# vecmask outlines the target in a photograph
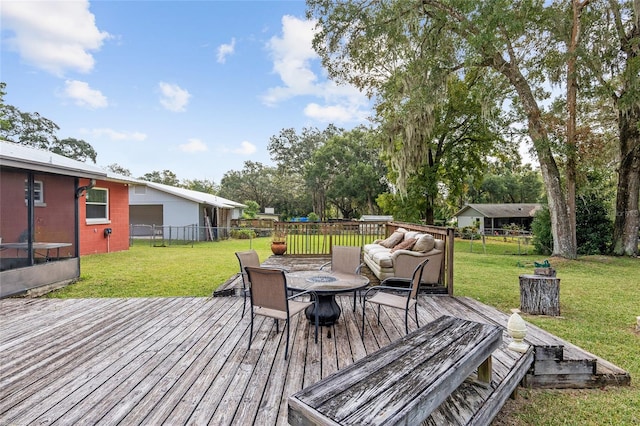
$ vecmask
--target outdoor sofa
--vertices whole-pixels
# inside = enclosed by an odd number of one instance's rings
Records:
[[[384,240],[377,240],[370,244],[363,245],[363,261],[376,276],[381,281],[387,278],[395,277],[411,279],[414,269],[426,258],[430,259],[424,270],[422,282],[426,284],[440,284],[442,265],[444,254],[445,242],[434,238],[431,234],[409,231],[399,227],[394,233]]]

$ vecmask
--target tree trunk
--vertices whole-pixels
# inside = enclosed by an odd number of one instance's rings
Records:
[[[549,144],[548,133],[542,121],[540,110],[529,85],[517,66],[505,61],[502,56],[496,55],[493,59],[492,67],[507,77],[518,93],[524,110],[527,114],[529,135],[531,138],[536,152],[545,186],[548,200],[553,238],[553,255],[573,259],[577,258],[577,249],[574,240],[575,228],[571,226],[566,199],[562,188],[560,172],[554,159]]]
[[[568,46],[567,75],[567,111],[568,115],[566,128],[567,148],[566,176],[568,220],[571,228],[572,245],[577,249],[576,222],[576,155],[577,151],[576,130],[576,117],[578,84],[577,65],[577,50],[580,38],[581,22],[581,14],[584,7],[589,4],[589,0],[572,0],[572,21],[571,34]]]
[[[613,253],[619,255],[638,256],[638,233],[640,225],[639,203],[640,193],[640,103],[634,93],[637,93],[637,65],[640,53],[637,41],[640,37],[640,0],[634,0],[634,6],[633,25],[629,32],[620,31],[620,50],[626,56],[625,67],[628,75],[623,74],[623,90],[619,97],[614,95],[615,102],[618,109],[619,124],[620,161],[616,205],[616,214],[614,223],[613,244]],[[618,29],[622,30],[620,19],[619,3],[611,0],[610,4],[615,13]]]
[[[434,225],[434,197],[432,197],[429,193],[426,197],[425,219],[425,224],[428,225]]]
[[[535,315],[545,315],[556,316],[560,315],[559,287],[560,283],[560,279],[555,277],[550,277],[535,275],[522,275],[519,277],[520,291],[520,299],[521,303],[520,310],[523,312]]]
[[[613,240],[613,253],[619,255],[638,256],[638,234],[640,227],[639,200],[640,194],[640,105],[628,112],[620,111],[619,119],[621,158],[619,170]]]

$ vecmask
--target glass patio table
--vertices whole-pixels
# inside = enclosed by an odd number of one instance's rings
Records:
[[[286,274],[288,288],[294,291],[299,291],[312,290],[318,295],[318,320],[320,325],[332,325],[337,321],[341,314],[341,309],[335,299],[336,294],[354,292],[366,288],[369,284],[369,279],[365,276],[354,274],[348,274],[317,270],[308,270],[304,271],[294,271]],[[305,312],[306,317],[313,323],[315,320],[315,307],[312,305],[307,308]]]

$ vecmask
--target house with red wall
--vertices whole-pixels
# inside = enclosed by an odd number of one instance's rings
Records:
[[[108,173],[107,178],[96,180],[94,185],[79,198],[79,220],[80,256],[84,255],[128,250],[129,246],[129,187],[135,180],[122,176],[118,176]],[[89,185],[90,181],[86,179],[80,179],[80,185]]]
[[[30,293],[72,282],[80,276],[79,200],[99,181],[107,180],[107,173],[99,167],[77,161],[50,152],[0,140],[0,297]]]

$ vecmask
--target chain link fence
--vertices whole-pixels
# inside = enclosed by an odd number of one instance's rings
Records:
[[[148,240],[151,246],[192,245],[196,242],[203,241],[216,241],[225,240],[229,238],[242,238],[269,237],[274,233],[272,228],[223,227],[210,227],[194,225],[178,226],[163,226],[155,225],[137,224],[135,225],[130,225],[130,245],[132,245],[134,240]]]

